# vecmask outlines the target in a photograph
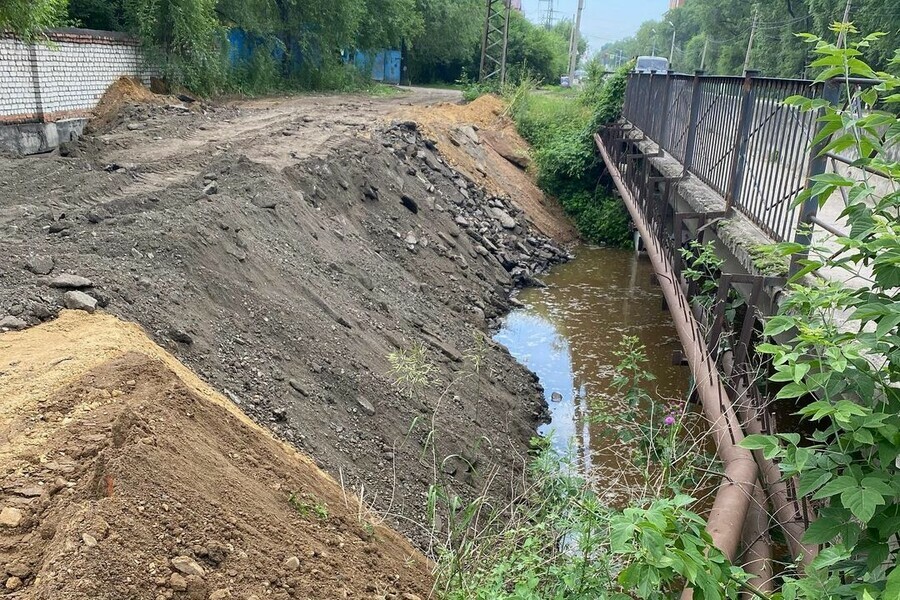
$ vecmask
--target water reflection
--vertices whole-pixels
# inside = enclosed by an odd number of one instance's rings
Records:
[[[573,451],[573,458],[585,477],[599,484],[606,484],[624,477],[630,479],[626,453],[602,433],[603,426],[589,423],[590,412],[600,410],[612,392],[612,377],[619,360],[614,354],[624,334],[637,336],[646,347],[649,370],[655,375],[654,390],[660,398],[682,398],[688,387],[688,369],[672,365],[672,352],[680,347],[670,317],[662,308],[662,294],[651,278],[653,271],[649,260],[632,252],[584,246],[575,250],[576,259],[553,270],[544,280],[548,287],[525,290],[518,297],[526,306],[511,312],[494,338],[509,348],[512,355],[538,375],[544,388],[551,414],[551,422],[538,430],[542,435],[552,434],[552,446],[562,452]]]

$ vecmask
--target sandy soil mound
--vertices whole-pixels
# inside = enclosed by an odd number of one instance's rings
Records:
[[[530,164],[530,147],[518,134],[512,121],[506,114],[507,106],[498,96],[485,95],[467,104],[447,103],[414,109],[410,115],[436,140],[439,151],[457,168],[495,194],[512,198],[515,205],[528,214],[531,221],[541,233],[563,243],[571,242],[579,238],[576,229],[566,216],[558,203],[546,197],[526,171]]]
[[[306,458],[275,439],[143,334],[140,328],[108,316],[64,311],[57,320],[29,330],[0,335],[0,426],[6,439],[0,454],[4,477],[0,507],[0,557],[7,596],[21,599],[294,598],[410,598],[429,595],[430,577],[427,561],[399,535],[375,523],[341,487]]]
[[[136,105],[161,105],[174,102],[178,104],[178,100],[172,97],[154,94],[138,80],[128,77],[121,77],[108,88],[93,111],[89,125],[89,129],[96,132],[108,130],[121,121],[123,110]]]

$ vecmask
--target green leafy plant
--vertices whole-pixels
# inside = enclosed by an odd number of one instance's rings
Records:
[[[306,518],[315,517],[320,520],[328,520],[329,516],[328,508],[326,504],[313,498],[307,494],[302,494],[298,492],[292,492],[288,498],[288,503],[301,517]]]
[[[600,163],[596,155],[593,136],[600,126],[618,117],[623,103],[627,71],[623,69],[610,77],[603,85],[594,104],[589,104],[578,98],[542,93],[529,93],[510,111],[519,132],[534,148],[536,172],[539,185],[544,191],[558,199],[565,210],[573,219],[583,237],[590,242],[615,246],[627,246],[631,240],[630,221],[622,203],[611,195],[605,186],[599,184],[601,177]]]
[[[679,597],[686,585],[693,589],[695,598],[719,599],[736,598],[740,589],[746,589],[747,575],[728,561],[713,545],[702,517],[693,512],[694,498],[680,491],[690,480],[691,467],[686,461],[703,446],[685,436],[684,415],[656,399],[645,387],[655,379],[645,370],[646,354],[637,338],[624,338],[618,353],[620,362],[614,382],[621,405],[607,408],[609,432],[630,432],[625,441],[648,440],[635,446],[643,455],[645,484],[635,489],[623,507],[614,507],[602,502],[591,486],[575,474],[575,467],[551,449],[549,439],[536,439],[527,482],[509,503],[498,506],[485,495],[467,502],[444,486],[433,485],[428,500],[429,516],[444,515],[444,534],[437,545],[437,593],[448,599],[521,600],[565,599],[584,600],[670,599]]]
[[[66,20],[68,0],[4,0],[0,5],[0,31],[11,31],[28,39],[32,39],[40,34],[42,30],[55,26],[59,26]]]
[[[818,111],[822,130],[814,142],[828,151],[851,152],[856,156],[850,176],[832,173],[814,176],[812,186],[797,198],[797,204],[815,197],[821,205],[838,190],[846,192],[843,213],[850,225],[849,235],[835,240],[835,247],[812,248],[807,258],[806,249],[796,244],[780,244],[782,254],[800,253],[801,270],[794,277],[778,315],[768,319],[764,333],[769,339],[756,350],[771,357],[774,372],[769,380],[777,390],[776,399],[799,402],[798,414],[814,428],[811,435],[749,436],[742,444],[777,459],[784,476],[799,479],[798,495],[810,497],[819,517],[808,528],[803,542],[821,545],[821,551],[804,572],[786,578],[781,597],[793,599],[900,598],[897,537],[900,533],[900,443],[900,303],[897,296],[900,285],[900,164],[889,150],[900,142],[900,119],[888,109],[900,104],[900,77],[874,71],[861,59],[866,50],[881,34],[860,37],[854,25],[835,23],[831,29],[846,42],[839,46],[806,34],[818,57],[811,66],[822,69],[819,82],[838,77],[842,84],[842,102],[833,105],[821,99],[791,98],[785,102],[806,111]],[[824,266],[857,278],[863,284],[857,287],[813,277]],[[871,174],[863,166],[882,173],[888,184],[886,193],[877,193]],[[850,84],[850,77],[878,79],[882,82],[866,87]]]

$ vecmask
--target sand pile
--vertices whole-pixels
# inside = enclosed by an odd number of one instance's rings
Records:
[[[4,477],[0,502],[0,560],[8,598],[82,599],[239,598],[412,598],[428,596],[431,580],[427,561],[398,534],[383,527],[313,463],[249,420],[233,405],[147,337],[139,327],[106,315],[64,311],[57,320],[23,331],[0,334],[0,426],[6,439],[0,454]]]
[[[108,88],[93,111],[89,126],[89,130],[97,132],[103,132],[120,123],[123,111],[127,106],[142,105],[159,106],[171,103],[180,103],[178,99],[170,96],[155,94],[138,80],[130,77],[121,77]]]

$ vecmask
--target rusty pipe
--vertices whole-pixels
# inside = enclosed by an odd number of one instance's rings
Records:
[[[817,545],[803,544],[801,540],[807,528],[802,517],[802,500],[792,499],[788,488],[790,483],[785,481],[778,466],[771,460],[765,459],[761,450],[757,450],[752,452],[759,467],[759,471],[776,519],[785,536],[791,556],[805,568],[818,553]],[[758,409],[749,401],[748,390],[743,381],[739,381],[735,390],[737,409],[748,434],[765,434]],[[726,351],[722,357],[723,370],[730,376],[734,368],[732,351]],[[795,491],[798,483],[794,480],[790,484]]]
[[[594,134],[595,141],[610,174],[644,242],[672,317],[696,383],[697,392],[716,445],[716,452],[723,464],[725,475],[717,491],[706,528],[716,547],[732,561],[736,559],[743,526],[747,516],[753,490],[757,480],[757,466],[750,451],[736,445],[744,436],[726,390],[690,309],[690,305],[676,280],[675,274],[656,239],[651,235],[634,199],[599,136]],[[688,598],[692,595],[687,589]]]
[[[766,498],[761,485],[758,481],[754,487],[752,500],[742,534],[742,545],[744,549],[741,558],[742,568],[752,576],[748,584],[757,591],[768,595],[774,592],[774,580],[773,575],[772,552],[768,537],[769,521]],[[757,596],[749,592],[742,592],[742,600],[755,600]]]

